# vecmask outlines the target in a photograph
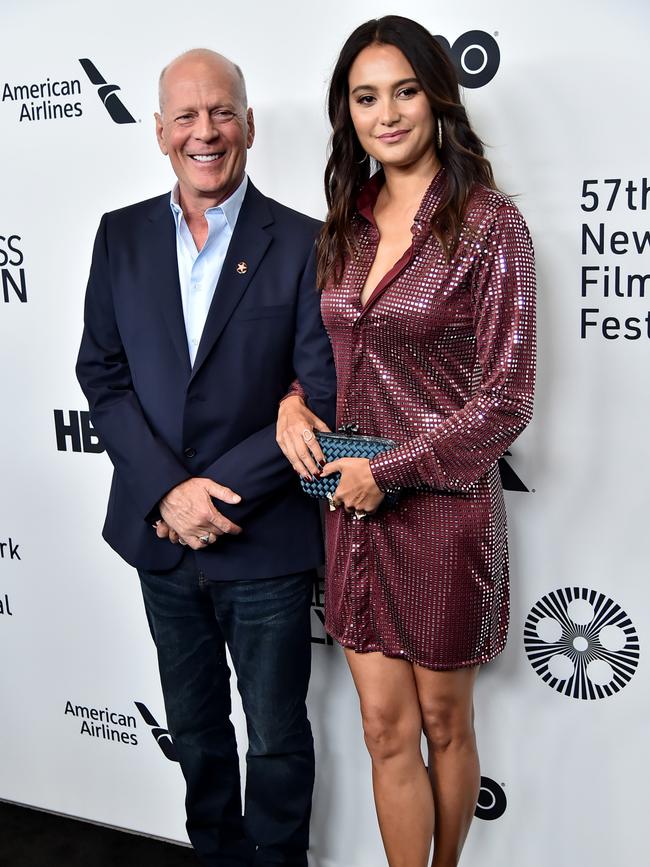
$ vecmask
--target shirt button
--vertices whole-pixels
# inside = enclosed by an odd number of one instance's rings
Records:
[[[187,458],[192,458],[196,456],[196,449],[192,447],[187,447],[189,448],[184,449],[184,456]]]

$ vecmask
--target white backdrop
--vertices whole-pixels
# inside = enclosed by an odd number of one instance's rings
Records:
[[[371,2],[331,0],[326,9],[289,0],[270,5],[256,0],[232,8],[202,0],[183,7],[167,2],[3,0],[0,75],[2,197],[0,207],[0,369],[2,402],[0,524],[0,797],[170,839],[185,840],[182,775],[152,738],[152,726],[165,724],[155,661],[135,575],[100,539],[111,467],[82,429],[84,402],[73,372],[81,327],[82,303],[94,234],[102,212],[161,193],[172,186],[171,170],[155,144],[153,118],[159,69],[187,47],[208,46],[230,55],[245,71],[258,126],[248,172],[265,193],[315,216],[323,216],[322,174],[327,136],[324,103],[326,81],[341,43],[365,19],[395,11],[415,18],[452,43],[467,31],[482,30],[496,38],[502,60],[493,81],[464,93],[474,123],[487,144],[500,186],[516,198],[531,227],[538,255],[540,372],[535,421],[514,446],[508,463],[530,492],[508,492],[512,555],[513,611],[508,649],[478,678],[477,721],[485,788],[462,862],[467,867],[640,864],[646,849],[648,674],[643,657],[650,613],[647,559],[649,339],[644,281],[632,279],[631,298],[614,294],[615,265],[626,293],[628,275],[650,272],[648,211],[643,200],[650,128],[645,90],[649,75],[650,10],[642,0],[525,4],[504,0],[443,5],[414,0],[392,9]],[[340,651],[316,642],[309,704],[319,753],[311,857],[321,867],[374,867],[385,862],[373,812],[369,770],[355,695]],[[115,124],[78,59],[89,58],[132,115],[133,123]],[[82,450],[74,451],[70,435],[57,449],[55,409],[66,424],[77,419]],[[47,82],[80,82],[48,97]],[[611,274],[610,297],[603,295],[605,265]],[[314,638],[325,638],[314,606]],[[593,236],[582,253],[584,222]],[[41,119],[28,119],[45,99]],[[581,296],[583,266],[590,281]]]

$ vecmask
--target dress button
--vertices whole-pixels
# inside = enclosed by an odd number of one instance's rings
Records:
[[[192,458],[196,456],[196,449],[192,447],[187,447],[189,448],[184,449],[184,453],[185,457],[190,458]]]

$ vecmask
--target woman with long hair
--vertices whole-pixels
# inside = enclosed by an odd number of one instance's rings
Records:
[[[532,245],[523,219],[513,204],[496,189],[491,167],[461,103],[455,71],[445,52],[427,30],[412,20],[392,15],[362,24],[347,40],[336,63],[329,91],[329,115],[334,132],[324,181],[329,213],[320,235],[317,254],[323,318],[334,349],[338,386],[337,425],[357,425],[360,434],[391,438],[397,446],[373,458],[344,458],[321,467],[322,455],[314,433],[326,426],[311,412],[298,384],[279,410],[278,441],[296,470],[304,476],[341,474],[327,517],[326,629],[343,647],[358,691],[366,743],[371,756],[374,795],[381,833],[390,867],[424,867],[434,841],[432,867],[457,865],[477,801],[480,777],[473,721],[473,690],[478,668],[501,652],[506,642],[509,608],[508,561],[504,500],[497,461],[531,418],[535,356],[535,282]],[[423,732],[429,745],[426,764],[420,749]]]

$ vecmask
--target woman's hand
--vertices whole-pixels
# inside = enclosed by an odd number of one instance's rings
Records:
[[[332,503],[334,507],[341,505],[348,511],[367,514],[376,511],[384,499],[385,495],[376,484],[370,468],[370,461],[366,458],[342,458],[325,465],[321,471],[321,476],[326,476],[339,471],[341,475],[339,484],[332,497]]]
[[[280,404],[276,433],[276,441],[296,472],[308,480],[320,472],[319,464],[323,464],[325,460],[313,430],[327,432],[331,429],[325,423],[309,410],[300,396],[293,395],[284,399]]]

